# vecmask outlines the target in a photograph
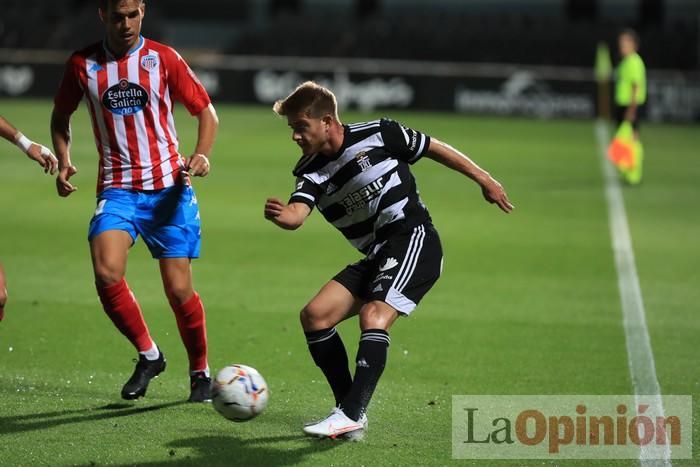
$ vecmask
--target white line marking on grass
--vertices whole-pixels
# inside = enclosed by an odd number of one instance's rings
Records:
[[[653,395],[653,407],[650,407],[650,413],[663,417],[664,411],[660,388],[656,374],[654,359],[645,318],[645,312],[622,193],[617,173],[607,159],[606,150],[611,137],[607,123],[597,120],[595,128],[601,165],[603,171],[611,237],[618,279],[618,283],[623,315],[623,320],[630,373],[636,396],[645,395]],[[640,464],[645,467],[658,466],[672,466],[670,447],[667,442],[663,449],[663,458],[659,459],[651,450],[651,446],[640,446]]]

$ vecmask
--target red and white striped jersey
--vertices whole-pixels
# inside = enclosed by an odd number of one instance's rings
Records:
[[[154,41],[140,37],[138,45],[122,58],[115,58],[102,41],[74,53],[67,62],[62,82],[55,98],[55,107],[58,112],[71,115],[84,97],[91,116],[96,146],[100,157],[97,187],[98,194],[108,188],[120,188],[136,190],[156,190],[174,185],[183,174],[185,161],[178,151],[178,139],[172,114],[174,101],[181,101],[192,115],[197,115],[210,104],[209,96],[188,65],[174,49]]]

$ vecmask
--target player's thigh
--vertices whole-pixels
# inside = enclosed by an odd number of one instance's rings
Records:
[[[361,299],[356,298],[347,288],[335,280],[331,280],[321,288],[321,289],[302,310],[300,315],[302,326],[306,332],[322,329],[330,328],[347,318],[356,315],[364,303]]]
[[[136,226],[153,257],[157,259],[170,258],[195,258],[199,257],[201,242],[201,224],[197,200],[194,191],[191,186],[176,185],[149,196],[149,201],[138,208]]]
[[[429,222],[416,227],[410,232],[396,236],[388,241],[386,245],[377,253],[377,268],[374,276],[370,278],[365,298],[369,304],[375,301],[383,302],[395,310],[401,315],[409,316],[441,276],[443,252],[439,236],[434,227]],[[377,311],[368,312],[366,320],[361,314],[361,321],[365,321],[368,326],[372,315],[383,314],[381,309]],[[382,318],[377,318],[380,324],[386,321]]]
[[[171,303],[183,304],[193,296],[194,292],[192,280],[191,266],[191,262],[189,258],[160,258],[159,264],[163,285],[166,295]]]
[[[365,331],[371,329],[380,329],[388,331],[396,320],[400,315],[399,311],[390,305],[380,300],[374,300],[365,304],[360,310],[359,314],[360,318],[359,322],[361,331]]]
[[[127,252],[136,240],[137,234],[134,224],[134,215],[137,202],[137,195],[132,191],[120,189],[107,189],[99,195],[95,212],[90,222],[88,234],[88,238],[96,281],[102,285],[109,285],[119,281],[125,275]]]
[[[106,230],[93,237],[90,241],[90,247],[94,273],[97,282],[103,285],[110,285],[119,281],[125,275],[128,251],[133,242],[133,238],[127,231],[121,230]]]

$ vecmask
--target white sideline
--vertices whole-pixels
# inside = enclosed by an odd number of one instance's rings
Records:
[[[664,417],[664,411],[660,388],[656,374],[654,359],[647,327],[644,307],[620,183],[616,171],[608,161],[606,155],[607,146],[610,140],[610,132],[607,122],[597,120],[595,129],[601,165],[604,178],[611,238],[618,280],[630,374],[636,396],[652,394],[654,407],[650,407],[650,413]],[[639,461],[643,467],[672,466],[670,447],[668,443],[664,446],[662,459],[657,459],[649,449],[643,446],[640,449]]]

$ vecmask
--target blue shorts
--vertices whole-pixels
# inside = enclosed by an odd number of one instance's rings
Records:
[[[97,207],[89,227],[88,240],[90,241],[102,232],[110,230],[124,230],[132,237],[133,243],[141,235],[154,258],[198,258],[201,244],[201,229],[200,218],[196,196],[192,187],[180,184],[157,191],[137,191],[114,188],[105,190],[98,196]]]

